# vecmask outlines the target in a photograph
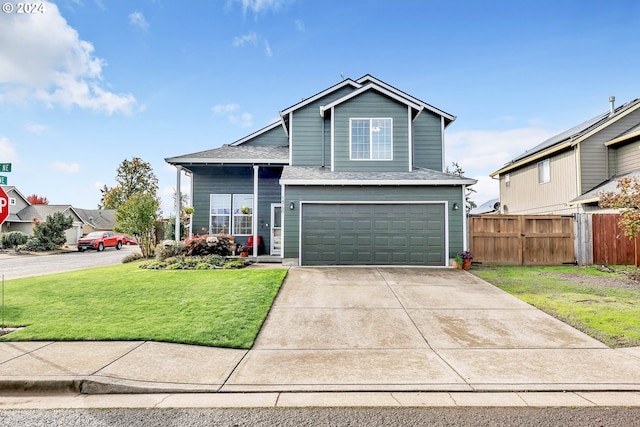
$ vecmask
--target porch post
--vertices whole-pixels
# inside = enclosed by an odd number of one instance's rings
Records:
[[[176,242],[180,242],[180,219],[181,211],[180,207],[181,201],[181,174],[182,168],[180,165],[176,165],[177,174],[176,177],[176,197],[175,216],[176,214],[175,221],[175,225],[174,232],[175,230],[174,238]]]
[[[253,240],[253,257],[258,257],[258,220],[257,222],[258,214],[258,174],[259,166],[255,165],[253,167],[254,193],[253,191],[253,213],[252,218]]]

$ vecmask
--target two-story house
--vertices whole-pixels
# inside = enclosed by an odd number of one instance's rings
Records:
[[[609,111],[590,119],[549,139],[530,149],[490,175],[499,178],[501,213],[521,215],[530,214],[571,214],[598,211],[597,203],[601,192],[615,190],[618,177],[640,175],[640,99],[636,99],[616,108],[614,104],[615,98],[611,96]]]
[[[347,79],[281,111],[279,120],[237,141],[219,148],[167,158],[167,162],[190,173],[193,206],[192,231],[198,234],[232,233],[236,242],[245,242],[252,236],[255,256],[261,241],[268,254],[281,256],[285,265],[416,265],[445,266],[456,252],[466,248],[466,217],[464,205],[465,186],[476,184],[476,180],[444,174],[444,130],[455,117],[367,74],[358,80]]]

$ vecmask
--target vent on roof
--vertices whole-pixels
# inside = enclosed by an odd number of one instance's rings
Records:
[[[611,96],[609,97],[610,107],[610,116],[614,115],[615,111],[615,96]]]

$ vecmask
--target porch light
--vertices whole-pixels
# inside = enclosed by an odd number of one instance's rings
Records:
[[[296,209],[295,208],[295,205],[293,201],[291,201],[289,205],[289,209],[292,210]]]
[[[459,207],[458,203],[453,203],[452,209],[455,211],[456,211],[460,208]]]

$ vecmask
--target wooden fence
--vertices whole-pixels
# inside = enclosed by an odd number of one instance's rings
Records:
[[[574,232],[573,217],[569,216],[517,215],[487,215],[469,217],[470,248],[474,256],[474,262],[480,262],[486,264],[519,265],[554,265],[575,263],[576,259],[574,253]]]
[[[633,265],[635,253],[634,245],[637,244],[637,239],[632,240],[625,236],[623,231],[618,226],[619,214],[592,214],[591,218],[593,242],[593,263],[607,265]]]

